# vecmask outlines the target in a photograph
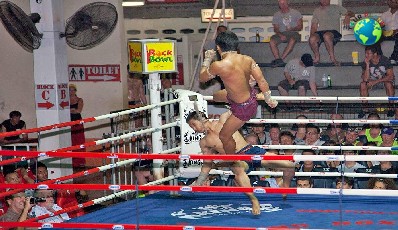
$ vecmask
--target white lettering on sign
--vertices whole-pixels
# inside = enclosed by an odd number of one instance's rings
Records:
[[[187,210],[182,209],[178,211],[171,213],[171,216],[176,217],[182,219],[203,219],[214,218],[219,216],[234,215],[238,215],[242,213],[247,213],[251,212],[252,208],[251,209],[251,204],[226,204],[224,205],[207,205],[194,208]],[[278,207],[275,207],[270,204],[260,204],[260,210],[263,212],[272,212],[281,211],[282,209]]]
[[[69,65],[68,70],[69,80],[72,81],[120,81],[120,65],[113,64],[110,64],[106,65]]]
[[[69,107],[69,101],[68,84],[66,83],[60,83],[62,84],[58,84],[57,89],[58,87],[58,96],[59,104],[58,102],[59,107],[57,107],[61,110],[65,109],[65,108]]]

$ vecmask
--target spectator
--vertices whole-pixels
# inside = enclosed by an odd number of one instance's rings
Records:
[[[296,180],[296,184],[297,188],[311,188],[313,187],[313,183],[311,177],[297,177]]]
[[[295,142],[296,144],[299,143],[304,142],[305,137],[306,133],[306,124],[304,123],[295,123],[294,125],[293,123],[290,133],[291,131],[295,138]],[[304,115],[299,115],[295,118],[298,119],[309,119]]]
[[[374,89],[385,89],[387,96],[392,97],[395,95],[395,91],[394,86],[395,78],[394,74],[393,67],[387,57],[379,54],[379,51],[376,45],[371,46],[366,46],[365,51],[365,58],[362,64],[362,74],[361,76],[362,80],[360,84],[360,97],[369,97],[369,90]],[[358,116],[360,119],[365,115],[365,111],[362,110]],[[387,115],[390,116],[394,116],[394,111],[390,110]]]
[[[373,123],[375,124],[370,124],[364,127],[359,133],[359,140],[361,143],[361,145],[365,145],[368,142],[376,142],[377,146],[381,146],[380,145],[382,142],[381,131],[383,127],[381,124]],[[370,113],[367,118],[367,120],[380,120],[380,116],[376,113]]]
[[[345,135],[344,140],[342,143],[342,145],[351,145],[355,146],[359,143],[360,143],[358,139],[358,129],[356,128],[348,128]]]
[[[323,142],[325,141],[320,140],[320,128],[317,126],[311,123],[310,123],[306,125],[306,130],[305,143],[302,144],[316,146],[320,146],[325,143]]]
[[[338,167],[339,172],[350,173],[354,173],[356,169],[361,168],[366,168],[366,167],[359,163],[355,161],[347,161],[349,160],[345,161]],[[343,155],[347,156],[348,155],[356,155],[357,153],[356,151],[352,150],[343,150]]]
[[[340,165],[340,161],[323,161],[319,163],[321,167],[330,168],[335,168],[339,166]],[[338,151],[330,150],[321,150],[320,153],[320,155],[337,155],[336,152]],[[330,141],[325,141],[325,143],[321,145],[323,146],[335,146],[336,144],[336,142],[332,140],[328,140]]]
[[[321,139],[325,141],[329,140],[333,140],[336,144],[340,144],[343,142],[346,135],[346,132],[343,127],[343,124],[339,123],[335,123],[328,125],[327,129],[321,133]],[[330,117],[331,120],[344,120],[343,116],[340,114],[331,114]]]
[[[381,147],[396,147],[398,146],[398,142],[395,138],[395,132],[393,128],[389,127],[384,127],[381,132],[382,141],[380,144]],[[398,151],[393,149],[392,154],[397,155],[398,153]]]
[[[281,131],[279,137],[279,141],[281,145],[294,145],[294,139],[295,139],[293,135],[290,131]],[[281,155],[300,155],[301,153],[301,151],[299,151],[296,149],[281,149],[280,152]]]
[[[266,133],[264,124],[260,123],[258,124],[252,124],[251,127],[251,132],[256,135],[257,135],[258,139],[258,141],[257,145],[263,145],[267,143],[269,138],[266,137],[270,135],[267,133]]]
[[[47,167],[44,163],[40,162],[37,162],[37,165],[32,166],[31,168],[32,172],[36,177],[36,183],[44,182],[44,181],[48,180],[48,171]]]
[[[32,217],[39,217],[43,215],[49,214],[51,216],[50,217],[43,219],[37,221],[43,223],[49,222],[56,223],[60,223],[70,219],[67,213],[63,213],[58,215],[53,215],[53,213],[57,211],[62,210],[62,208],[56,204],[55,203],[53,190],[35,190],[35,194],[34,192],[35,197],[41,199],[46,200],[42,202],[38,202],[35,206],[33,206],[29,214]]]
[[[146,96],[145,96],[143,80],[143,74],[139,75],[136,73],[129,73],[128,80],[127,78],[128,96],[128,105],[130,109],[138,108],[146,105],[147,103]],[[135,124],[134,128],[141,128],[143,125],[143,119],[145,114],[145,110],[140,112],[136,112],[132,113],[132,119],[134,119],[134,124]]]
[[[371,168],[379,164],[379,161],[360,161],[362,162],[358,162],[363,165],[367,168]],[[379,154],[377,150],[362,150],[360,153],[360,155],[377,155]],[[364,145],[365,146],[377,146],[376,142],[369,142]]]
[[[396,188],[396,186],[393,179],[389,178],[378,178],[372,177],[374,178],[370,178],[368,182],[368,189],[380,189],[395,190]]]
[[[354,180],[353,179],[349,177],[344,176],[342,177],[337,177],[336,180],[336,189],[352,189],[354,184]]]
[[[398,33],[397,35],[398,29],[398,18],[397,14],[398,6],[398,2],[395,0],[388,0],[387,3],[389,7],[389,9],[381,15],[381,19],[384,23],[385,25],[382,38],[380,39],[379,43],[385,40],[394,40],[395,42],[394,49],[390,57],[391,64],[397,64],[398,60]]]
[[[28,219],[28,213],[32,206],[31,207],[30,201],[30,197],[26,197],[24,192],[20,192],[9,196],[7,196],[5,198],[8,208],[7,212],[4,215],[0,216],[0,222],[23,222]],[[22,227],[18,227],[13,229],[21,230],[26,229]]]
[[[246,135],[245,138],[245,139],[249,144],[254,145],[258,145],[259,143],[259,139],[257,135],[253,133],[250,133]]]
[[[54,195],[54,199],[55,199],[57,205],[64,208],[69,208],[88,201],[88,195],[85,190],[63,189],[58,189]],[[32,172],[36,175],[36,179],[38,183],[43,182],[48,180],[48,171],[47,166],[43,163],[38,161],[36,167],[32,167]],[[68,211],[68,216],[72,218],[84,215],[85,212],[81,209],[79,209],[69,212]]]
[[[78,97],[76,93],[77,89],[76,85],[72,84],[69,85],[70,108],[70,113],[71,121],[81,120],[82,118],[81,113],[83,109],[84,105],[84,102],[82,98]],[[83,124],[76,124],[71,127],[71,140],[72,146],[79,145],[81,145],[85,143],[85,137],[84,128]],[[85,158],[72,158],[72,164],[74,168],[85,167],[86,162]],[[84,152],[85,148],[78,150]]]
[[[144,185],[148,183],[149,182],[154,180],[154,178],[151,171],[153,162],[153,160],[140,160],[134,163],[134,175],[137,181],[138,186],[139,185]],[[139,152],[144,153],[151,153],[152,148],[151,137],[149,136],[142,136],[141,142],[140,145]]]
[[[390,161],[380,161],[380,164],[372,167],[372,169],[379,171],[380,171],[381,174],[397,174],[397,172],[396,167],[394,167],[392,162]]]
[[[272,67],[281,66],[285,64],[283,60],[286,58],[289,53],[293,50],[294,46],[297,42],[301,41],[301,35],[297,32],[303,30],[303,18],[300,12],[294,9],[290,8],[288,4],[288,0],[278,0],[280,10],[276,12],[273,16],[273,20],[272,22],[275,34],[270,38],[269,44],[273,55],[275,59],[271,63]],[[280,57],[278,46],[281,43],[287,43],[287,45]]]
[[[278,145],[280,144],[279,139],[280,132],[280,128],[278,124],[271,124],[270,131],[269,129],[269,134],[270,136],[269,141],[266,142],[266,144],[273,145]]]
[[[310,54],[303,54],[300,59],[296,58],[289,61],[284,69],[284,75],[286,79],[282,80],[278,85],[279,94],[283,96],[288,96],[289,89],[294,89],[298,90],[298,96],[305,96],[308,89],[311,89],[312,94],[317,97],[317,89],[315,77],[315,68],[313,65],[313,60]]]
[[[19,130],[26,129],[26,125],[24,121],[20,119],[22,115],[20,111],[11,111],[9,115],[9,119],[6,120],[1,123],[2,132],[10,132]],[[28,135],[26,134],[22,134],[20,135],[4,137],[3,144],[23,143],[28,141]]]
[[[341,39],[342,35],[338,32],[340,29],[340,19],[342,15],[345,15],[344,21],[344,25],[348,28],[350,21],[350,17],[354,16],[354,13],[347,11],[344,7],[337,5],[331,5],[329,0],[320,0],[321,6],[316,8],[313,13],[311,24],[309,43],[312,50],[314,54],[314,64],[320,63],[320,58],[319,47],[322,42],[324,42],[327,51],[329,55],[330,59],[335,66],[339,66],[340,64],[336,59],[334,52],[334,47],[339,40]]]
[[[307,160],[302,162],[300,163],[302,164],[298,165],[298,169],[295,171],[302,172],[312,172],[314,168],[319,167],[320,167],[319,162],[315,162],[311,160]],[[314,150],[310,149],[305,149],[304,151],[303,149],[302,155],[316,155]]]

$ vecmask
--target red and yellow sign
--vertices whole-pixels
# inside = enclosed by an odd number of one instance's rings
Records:
[[[175,46],[175,41],[169,40],[134,40],[128,42],[129,62],[129,71],[147,74],[148,73],[164,73],[177,72],[177,62]]]

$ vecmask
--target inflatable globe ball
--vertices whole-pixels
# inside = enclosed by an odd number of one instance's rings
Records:
[[[359,21],[355,24],[354,31],[354,35],[357,41],[363,45],[367,46],[370,45],[375,44],[380,38],[382,34],[382,30],[380,24],[375,20],[370,18],[366,18]]]

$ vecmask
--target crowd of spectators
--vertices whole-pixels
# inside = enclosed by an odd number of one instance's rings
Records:
[[[303,124],[299,123],[287,128],[274,124],[248,124],[242,128],[241,132],[243,133],[247,142],[253,145],[298,145],[297,149],[291,149],[271,150],[281,155],[342,155],[346,156],[353,155],[384,155],[397,154],[397,151],[375,150],[363,150],[359,151],[349,150],[324,150],[300,149],[299,145],[322,146],[380,146],[391,147],[398,146],[398,132],[391,127],[384,126],[381,124],[370,124],[359,127],[354,127],[347,124],[332,124],[322,129],[313,123]],[[342,188],[367,189],[395,189],[398,180],[387,178],[376,178],[371,176],[371,174],[397,174],[398,170],[398,162],[390,161],[319,161],[305,160],[307,161],[297,162],[295,172],[333,172],[348,173],[369,173],[369,177],[321,177],[317,176],[307,177],[295,177],[290,184],[291,187]],[[280,176],[250,176],[253,186],[279,187],[277,185],[282,183]],[[377,113],[372,113],[368,115],[368,120],[376,120],[381,119]],[[343,119],[342,114],[332,114],[330,119]],[[212,176],[212,180],[219,184],[219,177]],[[259,168],[260,171],[271,171],[271,169]],[[297,118],[305,118],[305,116],[301,115]],[[209,184],[213,184],[210,180]]]

